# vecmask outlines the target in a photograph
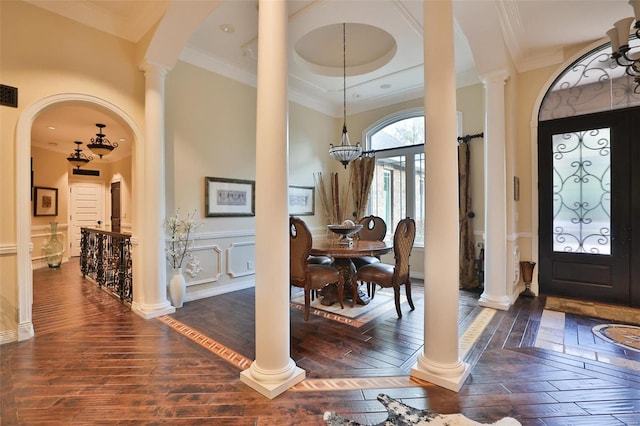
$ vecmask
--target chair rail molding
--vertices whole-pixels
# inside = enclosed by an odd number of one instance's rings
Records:
[[[0,245],[0,256],[6,255],[17,254],[17,245]]]

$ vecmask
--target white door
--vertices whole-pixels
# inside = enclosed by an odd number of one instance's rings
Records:
[[[80,256],[81,246],[81,228],[104,229],[104,188],[101,183],[87,182],[70,182],[70,228],[69,232],[70,250],[71,256]]]

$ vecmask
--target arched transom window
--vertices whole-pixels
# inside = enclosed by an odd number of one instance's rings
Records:
[[[559,76],[547,92],[542,102],[539,114],[539,120],[544,121],[610,110],[622,109],[633,106],[640,105],[640,95],[634,92],[636,85],[632,78],[625,73],[625,69],[610,58],[611,52],[611,44],[607,43],[580,57]],[[638,47],[640,42],[634,38],[629,41],[631,48]]]

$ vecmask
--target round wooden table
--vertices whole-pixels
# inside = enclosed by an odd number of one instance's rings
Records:
[[[352,246],[342,245],[338,245],[338,239],[314,239],[310,254],[314,256],[326,256],[334,259],[334,265],[342,274],[345,280],[344,287],[344,297],[351,299],[353,291],[352,282],[352,277],[356,269],[351,259],[360,257],[371,256],[378,256],[388,253],[393,249],[393,245],[382,241],[354,240]],[[327,286],[322,292],[323,300],[320,302],[324,305],[329,306],[338,301],[337,292],[334,286]],[[356,304],[365,305],[369,303],[370,299],[365,293],[358,289]]]

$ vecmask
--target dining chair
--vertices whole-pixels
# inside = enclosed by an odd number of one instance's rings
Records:
[[[333,259],[327,256],[316,256],[310,255],[307,259],[307,263],[309,264],[330,265],[333,263]],[[317,294],[318,290],[312,290],[311,293],[311,300],[312,302],[315,298]]]
[[[290,217],[290,285],[304,289],[305,309],[304,320],[308,321],[310,310],[311,293],[323,288],[329,284],[336,283],[340,305],[343,308],[344,279],[341,273],[335,268],[331,266],[319,264],[309,263],[308,260],[312,245],[312,236],[310,231],[305,222],[301,219],[297,217]]]
[[[403,317],[400,307],[400,286],[404,283],[407,299],[412,311],[415,309],[412,299],[411,292],[411,283],[409,274],[410,270],[409,259],[414,242],[416,229],[414,220],[410,218],[405,218],[399,222],[394,233],[394,250],[395,264],[392,265],[380,262],[364,266],[356,271],[352,279],[354,300],[357,293],[358,281],[371,282],[374,286],[377,284],[384,288],[393,288],[396,308],[399,319]]]
[[[363,228],[358,232],[357,236],[359,240],[379,241],[383,241],[386,235],[387,230],[387,226],[385,222],[381,217],[372,215],[361,218],[358,223],[363,225]],[[352,260],[357,270],[358,269],[364,266],[380,262],[380,258],[375,256],[365,256],[352,259]],[[367,295],[372,299],[375,295],[375,285],[367,281]]]

